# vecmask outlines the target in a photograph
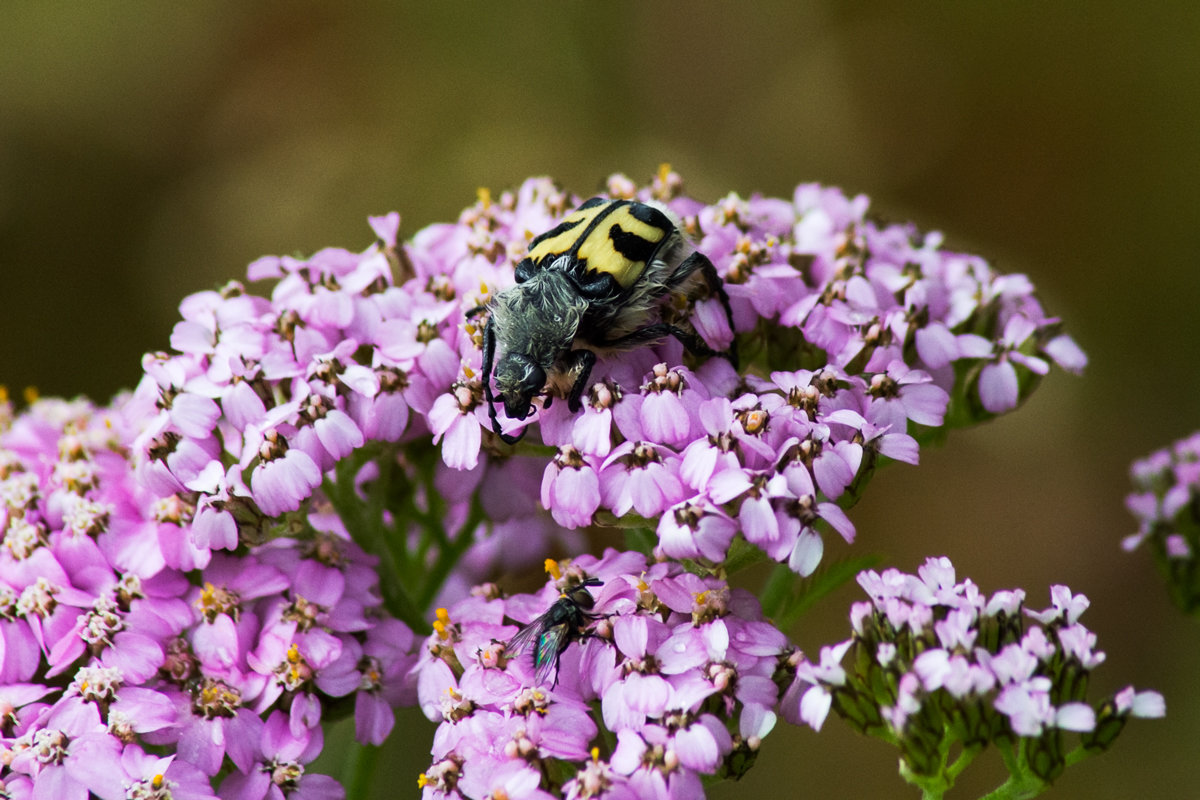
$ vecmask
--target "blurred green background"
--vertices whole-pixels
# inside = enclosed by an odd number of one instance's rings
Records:
[[[6,2],[0,36],[0,384],[101,400],[139,380],[141,353],[166,348],[181,297],[239,276],[258,255],[369,244],[366,215],[401,210],[405,238],[426,224],[453,219],[483,185],[496,191],[547,173],[575,192],[591,193],[615,170],[645,182],[663,160],[683,174],[688,192],[709,202],[731,191],[788,196],[797,182],[818,180],[871,195],[876,213],[945,231],[950,245],[986,255],[1000,270],[1026,272],[1093,360],[1084,378],[1054,372],[1020,413],[951,438],[947,446],[881,475],[853,514],[860,534],[852,553],[880,552],[887,564],[913,571],[926,555],[948,555],[987,591],[1023,585],[1034,608],[1047,606],[1050,583],[1066,583],[1094,601],[1084,619],[1110,657],[1093,678],[1095,694],[1133,683],[1165,692],[1168,719],[1131,723],[1111,754],[1067,771],[1049,796],[1057,798],[1200,797],[1200,628],[1173,611],[1145,554],[1124,555],[1117,543],[1134,525],[1123,508],[1128,462],[1200,427],[1200,320],[1200,3],[959,4],[823,3],[702,4],[449,4],[269,2],[128,2]],[[896,776],[896,752],[831,718],[821,733],[779,725],[747,779],[712,790],[711,797],[913,797]],[[397,775],[377,796],[413,796],[433,728],[417,713],[401,717],[402,746],[384,756]],[[848,634],[847,608],[862,592],[848,585],[791,634],[809,652]],[[953,797],[976,797],[1002,776],[992,752],[971,766]]]

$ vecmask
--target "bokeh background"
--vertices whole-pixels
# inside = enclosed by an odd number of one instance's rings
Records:
[[[860,533],[853,554],[880,553],[885,563],[913,571],[927,555],[948,555],[986,590],[1024,586],[1034,607],[1048,606],[1048,585],[1065,582],[1094,601],[1084,618],[1109,656],[1092,681],[1098,695],[1131,683],[1165,692],[1168,718],[1131,724],[1109,755],[1068,770],[1049,796],[1057,798],[1200,797],[1200,628],[1171,608],[1147,556],[1123,554],[1117,543],[1134,525],[1123,507],[1129,462],[1200,427],[1197,302],[1200,288],[1200,3],[941,3],[581,4],[228,2],[6,3],[0,25],[0,384],[102,401],[138,380],[141,353],[165,348],[182,296],[236,278],[257,255],[370,244],[366,215],[400,209],[406,238],[428,223],[453,219],[483,185],[497,191],[542,173],[585,195],[618,170],[644,182],[664,160],[683,174],[688,192],[709,202],[731,191],[789,196],[795,183],[816,180],[871,195],[875,213],[945,231],[950,245],[984,254],[1001,270],[1027,273],[1093,360],[1082,379],[1055,372],[1021,411],[923,453],[921,467],[896,466],[879,476],[853,515]],[[821,734],[780,724],[747,779],[712,790],[711,797],[915,797],[896,776],[896,752],[831,718]],[[433,727],[414,712],[403,716],[387,761],[397,776],[377,796],[414,796]],[[848,634],[847,608],[862,593],[851,584],[790,633],[809,652]],[[1003,776],[996,753],[985,753],[950,796],[977,797]]]

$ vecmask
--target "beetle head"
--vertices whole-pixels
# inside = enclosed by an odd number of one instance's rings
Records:
[[[515,352],[505,353],[497,364],[495,372],[495,382],[504,406],[506,415],[512,419],[525,419],[532,411],[532,399],[541,393],[546,381],[546,372],[526,354]]]

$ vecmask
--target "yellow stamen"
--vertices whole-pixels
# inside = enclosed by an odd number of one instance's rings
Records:
[[[555,580],[561,580],[562,576],[560,567],[557,561],[553,559],[547,558],[544,563],[544,570]]]
[[[448,628],[451,623],[447,609],[443,608],[439,608],[436,612],[436,618],[432,624],[432,626],[438,635],[439,639],[446,640],[450,638]]]
[[[423,772],[419,774],[417,781],[419,788],[423,788],[431,783],[426,774]]]
[[[479,187],[477,190],[477,200],[481,206],[485,209],[490,206],[492,201],[490,191],[487,187]]]
[[[34,386],[26,386],[23,392],[23,396],[24,400],[27,405],[32,405],[38,400],[39,394],[38,389]]]
[[[473,369],[468,365],[463,364],[464,375],[469,379],[473,378],[475,374]]]
[[[659,165],[658,170],[658,178],[661,182],[666,183],[672,168],[669,163],[664,162]]]

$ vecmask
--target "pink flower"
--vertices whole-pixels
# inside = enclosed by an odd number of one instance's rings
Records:
[[[595,468],[582,453],[569,444],[560,448],[558,454],[546,468],[542,482],[541,491],[542,506],[550,511],[556,522],[568,528],[582,527],[591,523],[593,515],[600,504],[600,481]]]
[[[601,465],[600,474],[602,502],[618,516],[624,516],[631,508],[646,519],[655,517],[667,507],[683,498],[684,491],[676,472],[679,458],[668,450],[644,442],[626,442],[612,450]]]
[[[470,389],[465,385],[457,385],[452,394],[439,395],[428,414],[435,444],[445,438],[442,448],[442,457],[447,466],[457,469],[473,469],[478,462],[481,439],[481,423],[472,411],[476,403]]]
[[[253,469],[250,484],[254,499],[263,513],[269,516],[278,516],[284,512],[296,510],[321,482],[321,474],[316,464],[309,455],[298,449],[288,449],[279,456],[265,458]],[[277,437],[272,439],[269,432],[265,442],[273,444],[283,441]]]

